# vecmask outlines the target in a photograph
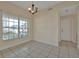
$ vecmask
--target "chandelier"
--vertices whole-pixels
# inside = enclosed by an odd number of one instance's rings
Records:
[[[39,8],[35,7],[34,3],[32,1],[32,7],[27,9],[29,10],[28,11],[32,14],[33,14],[37,13],[38,9]]]

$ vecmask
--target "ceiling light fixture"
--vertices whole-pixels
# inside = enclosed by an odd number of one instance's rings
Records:
[[[37,13],[38,9],[39,8],[35,7],[34,3],[32,1],[32,7],[27,9],[29,10],[28,11],[32,14],[33,14]]]

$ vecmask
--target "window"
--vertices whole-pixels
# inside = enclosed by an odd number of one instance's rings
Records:
[[[13,18],[3,16],[3,40],[13,39],[18,38],[18,19],[14,17],[11,17]]]
[[[18,21],[18,18],[16,17],[11,16],[7,15],[4,15],[2,19],[3,21],[3,40],[9,40],[13,39],[22,38],[26,37],[27,33],[27,21],[24,20],[26,19],[20,18],[22,19]]]
[[[23,20],[20,20],[19,25],[20,23],[20,38],[24,38],[27,34],[27,22]]]

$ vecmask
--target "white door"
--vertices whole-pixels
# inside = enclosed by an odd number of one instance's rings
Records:
[[[72,26],[71,19],[64,18],[62,19],[61,20],[61,40],[70,41],[72,41],[72,28],[71,24]]]

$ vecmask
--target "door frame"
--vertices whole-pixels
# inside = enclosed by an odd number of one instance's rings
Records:
[[[59,30],[58,35],[58,45],[61,40],[61,16],[59,16],[58,27],[59,28],[58,32]],[[78,42],[77,35],[77,22],[76,23],[76,47],[78,43],[77,40]],[[77,17],[77,14],[76,15]],[[77,21],[77,18],[76,20]]]

